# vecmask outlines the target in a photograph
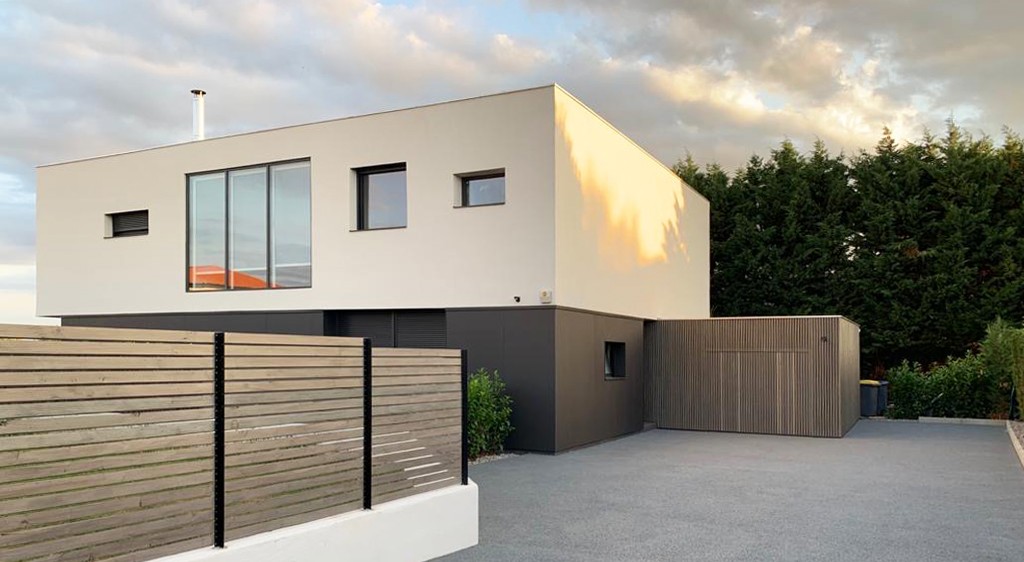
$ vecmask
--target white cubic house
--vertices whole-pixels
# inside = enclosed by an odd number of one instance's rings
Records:
[[[295,333],[370,337],[376,346],[449,347],[468,349],[470,368],[498,369],[514,400],[512,448],[554,452],[638,430],[643,426],[643,325],[649,320],[709,317],[709,204],[665,166],[557,85],[489,96],[229,136],[43,166],[38,169],[38,313],[68,325]]]

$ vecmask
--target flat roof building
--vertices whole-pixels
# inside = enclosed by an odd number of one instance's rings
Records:
[[[498,369],[515,401],[511,447],[554,452],[638,430],[643,426],[643,327],[646,320],[709,317],[709,203],[657,160],[556,84],[489,96],[204,140],[39,167],[37,201],[38,315],[60,318],[65,325],[244,331],[364,336],[378,345],[466,348],[471,368]]]

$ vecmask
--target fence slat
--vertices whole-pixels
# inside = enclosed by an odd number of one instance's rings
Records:
[[[276,357],[285,362],[288,357],[362,357],[362,348],[354,347],[322,346],[278,345],[233,345],[229,344],[225,352],[235,357]]]
[[[251,416],[260,416],[287,413],[293,413],[355,408],[361,408],[362,404],[361,396],[356,397],[322,400],[303,400],[296,402],[278,402],[267,404],[239,405],[228,406],[225,411],[230,418],[243,418]]]
[[[362,366],[361,366],[337,367],[307,367],[300,369],[278,368],[235,368],[226,372],[227,381],[238,380],[272,380],[296,378],[310,378],[325,377],[348,378],[362,378]]]
[[[341,378],[330,378],[323,377],[310,379],[288,379],[264,381],[226,381],[226,392],[233,393],[260,392],[278,392],[296,390],[331,389],[338,388],[363,388],[361,379],[351,377]]]
[[[293,335],[252,333],[240,333],[230,332],[225,334],[225,341],[226,345],[247,344],[318,346],[351,347],[362,348],[362,338],[326,336]]]
[[[48,340],[140,342],[203,343],[212,344],[212,334],[208,332],[199,332],[164,330],[124,329],[30,325],[20,325],[0,324],[0,339],[25,339]]]
[[[294,357],[286,358],[255,356],[235,356],[227,355],[225,359],[226,369],[263,368],[273,367],[291,369],[317,367],[350,367],[362,365],[362,357]]]
[[[93,342],[49,340],[0,340],[0,365],[3,365],[7,358],[3,356],[21,355],[42,356],[113,356],[117,357],[130,356],[211,357],[212,349],[208,342],[197,344],[111,341]]]
[[[147,383],[162,382],[166,383],[195,382],[210,381],[210,373],[208,368],[189,370],[81,371],[0,371],[0,386],[82,385],[138,383]]]
[[[78,415],[50,416],[15,418],[7,418],[3,423],[3,432],[9,435],[24,433],[99,428],[104,427],[145,425],[166,422],[204,420],[212,419],[213,410],[209,408],[193,408],[189,409],[145,411],[129,413],[115,412]]]
[[[37,370],[41,371],[116,370],[174,369],[176,370],[208,368],[211,362],[209,357],[184,356],[180,357],[158,356],[153,357],[137,356],[124,357],[102,356],[63,356],[41,355],[20,355],[16,356],[0,356],[0,371],[16,371]]]
[[[341,388],[337,389],[325,389],[290,392],[265,392],[243,393],[231,393],[226,395],[225,402],[227,406],[281,403],[305,401],[340,399],[358,397],[362,397],[363,392],[362,388]]]

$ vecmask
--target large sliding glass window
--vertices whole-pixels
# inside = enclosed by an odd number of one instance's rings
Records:
[[[271,213],[273,224],[270,230],[271,240],[271,283],[276,286],[293,287],[307,287],[311,285],[311,266],[310,167],[308,162],[279,165],[271,168]]]
[[[226,250],[226,198],[224,173],[189,176],[188,185],[188,229],[188,289],[193,291],[222,290],[226,288],[225,270]]]
[[[188,179],[188,291],[196,291],[310,287],[311,281],[310,162],[303,161],[239,168],[221,172],[190,175]]]
[[[264,167],[229,171],[229,208],[228,217],[229,249],[227,269],[229,273],[228,289],[262,289],[268,287],[267,230],[268,221],[267,202],[267,171]]]

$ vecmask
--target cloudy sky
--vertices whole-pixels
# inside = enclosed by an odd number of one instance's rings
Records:
[[[917,138],[926,126],[939,131],[950,116],[975,133],[998,135],[1003,125],[1024,129],[1024,64],[1020,60],[1024,37],[1016,28],[1024,15],[1024,2],[1013,0],[702,1],[662,0],[440,0],[436,1],[290,0],[0,1],[0,322],[31,322],[34,315],[34,165],[187,140],[191,130],[191,87],[207,89],[207,135],[211,136],[383,110],[558,82],[668,164],[689,151],[700,162],[716,161],[731,169],[789,137],[801,148],[821,138],[833,151],[872,147],[885,125],[899,138]]]

